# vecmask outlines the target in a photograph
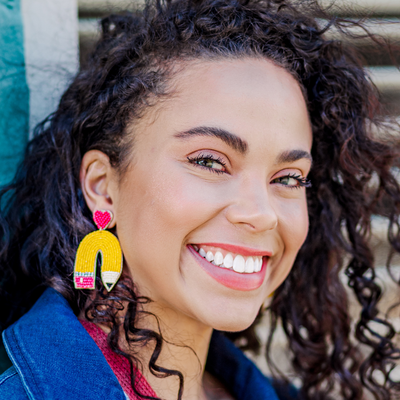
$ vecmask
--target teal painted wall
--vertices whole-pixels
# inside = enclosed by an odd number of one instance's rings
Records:
[[[16,168],[22,157],[29,135],[29,91],[26,79],[26,70],[25,70],[23,29],[20,4],[20,0],[0,0],[0,186],[9,182],[12,178],[15,172]]]

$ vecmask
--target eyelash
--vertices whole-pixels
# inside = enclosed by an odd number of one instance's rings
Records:
[[[227,172],[213,168],[204,166],[199,164],[200,161],[209,160],[213,161],[218,163],[225,168],[227,164],[220,158],[215,158],[212,154],[207,155],[201,154],[195,157],[186,157],[189,163],[193,164],[200,168],[207,170],[210,172],[218,174],[223,174]],[[307,188],[311,187],[311,181],[302,176],[298,174],[289,174],[284,176],[274,179],[274,181],[279,179],[290,178],[296,179],[299,184],[295,186],[283,185],[291,189],[300,189],[302,186]]]
[[[310,188],[312,186],[311,181],[304,177],[298,174],[289,174],[284,176],[273,179],[276,180],[287,178],[292,178],[298,181],[298,185],[295,186],[285,185],[283,185],[291,189],[299,189],[302,187]]]
[[[226,167],[226,163],[220,158],[215,158],[212,154],[206,155],[201,154],[195,157],[187,157],[188,161],[192,164],[196,165],[196,166],[217,174],[223,174],[227,172],[225,171],[220,170],[213,168],[204,166],[199,164],[200,161],[206,160],[210,160],[218,163],[225,168]]]

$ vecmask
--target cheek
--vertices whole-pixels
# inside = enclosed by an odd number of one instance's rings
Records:
[[[142,211],[138,214],[138,218],[142,221],[141,226],[151,224],[155,232],[159,231],[161,233],[168,229],[170,235],[173,235],[176,241],[178,235],[183,240],[193,230],[199,227],[215,216],[218,211],[221,197],[218,194],[219,188],[210,189],[205,182],[201,182],[198,178],[189,174],[171,172],[167,174],[160,174],[157,182],[153,181],[151,186],[147,181],[143,183],[143,190],[146,189],[147,194],[142,200]],[[176,242],[179,246],[183,243]],[[140,196],[139,190],[136,195]]]
[[[307,237],[309,225],[308,212],[306,199],[304,194],[303,198],[298,200],[289,202],[281,205],[279,221],[281,236],[284,242],[284,245],[287,251],[291,253],[297,253]]]
[[[295,201],[286,201],[280,204],[276,209],[279,214],[279,224],[278,226],[281,249],[281,251],[271,272],[270,280],[273,287],[276,288],[282,283],[289,273],[292,268],[296,257],[299,250],[307,237],[309,224],[308,217],[307,203],[304,195],[304,201],[297,200]]]
[[[178,265],[181,248],[186,244],[185,239],[192,231],[201,226],[213,217],[218,211],[218,190],[215,186],[214,191],[206,190],[206,183],[187,173],[181,168],[167,168],[159,168],[143,170],[135,169],[134,173],[130,174],[120,192],[118,207],[118,232],[123,250],[127,253],[126,259],[131,267],[144,264],[145,260],[150,261],[156,267],[162,265]]]

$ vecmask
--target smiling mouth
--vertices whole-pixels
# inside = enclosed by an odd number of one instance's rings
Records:
[[[247,256],[239,254],[233,254],[222,249],[220,249],[212,251],[207,249],[207,247],[203,248],[196,245],[192,245],[193,249],[202,257],[212,264],[216,266],[234,271],[238,273],[253,273],[260,272],[262,268],[263,260],[263,256]]]
[[[267,252],[253,251],[243,247],[224,244],[222,249],[221,244],[191,244],[186,246],[197,261],[198,265],[211,277],[221,284],[232,289],[242,291],[249,291],[257,289],[263,284],[266,274],[267,268],[271,254]]]

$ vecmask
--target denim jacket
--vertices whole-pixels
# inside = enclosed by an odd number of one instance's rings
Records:
[[[125,395],[117,379],[100,350],[81,324],[62,295],[53,289],[47,289],[29,312],[3,332],[3,342],[13,366],[0,376],[0,399],[15,400],[48,400],[52,399],[63,400],[71,399],[88,400],[106,399],[111,400],[126,400]],[[223,383],[237,400],[283,400],[295,398],[292,388],[285,388],[278,396],[269,379],[265,377],[249,359],[226,338],[216,331],[212,338],[206,367],[209,372]],[[282,390],[278,385],[277,389]]]

